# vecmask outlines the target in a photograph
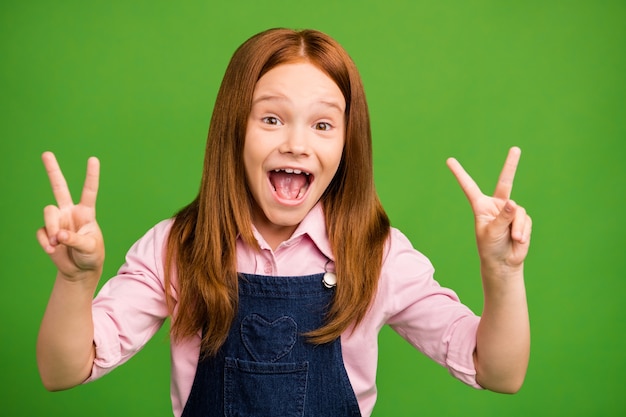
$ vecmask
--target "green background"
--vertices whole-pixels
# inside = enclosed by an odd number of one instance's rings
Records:
[[[77,199],[81,189],[87,156],[97,155],[102,163],[98,216],[107,244],[106,278],[114,274],[131,244],[156,222],[169,216],[195,196],[199,182],[205,138],[217,89],[233,49],[253,34],[269,27],[318,28],[341,42],[359,66],[368,95],[373,125],[377,189],[392,220],[435,265],[437,280],[456,290],[464,302],[480,313],[482,299],[471,212],[444,159],[455,155],[486,192],[491,192],[508,148],[516,144],[524,150],[512,196],[534,217],[534,232],[526,276],[532,326],[532,355],[525,386],[514,396],[472,390],[449,376],[445,370],[422,356],[387,328],[380,334],[379,399],[373,416],[626,416],[625,383],[624,239],[626,106],[626,1],[330,1],[79,1],[3,0],[0,4],[0,184],[2,289],[0,360],[1,416],[169,416],[169,350],[165,328],[133,360],[98,382],[64,392],[48,394],[40,384],[35,361],[35,339],[56,271],[35,240],[35,231],[42,223],[42,208],[54,202],[39,155],[46,150],[55,151]]]

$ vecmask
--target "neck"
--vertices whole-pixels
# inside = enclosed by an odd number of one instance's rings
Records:
[[[297,225],[293,226],[282,226],[260,222],[253,222],[254,226],[263,238],[273,251],[277,249],[279,245],[290,238],[293,234],[297,227]]]

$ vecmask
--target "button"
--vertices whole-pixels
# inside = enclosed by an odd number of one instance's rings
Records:
[[[264,266],[264,271],[266,274],[270,274],[272,271],[273,270],[272,265],[270,262],[266,262]]]
[[[336,286],[337,280],[336,274],[332,272],[326,272],[323,277],[323,283],[327,288],[331,288]]]

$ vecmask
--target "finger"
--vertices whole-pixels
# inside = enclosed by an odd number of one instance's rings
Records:
[[[55,245],[51,244],[49,235],[47,234],[46,229],[42,227],[42,228],[38,229],[37,232],[36,236],[39,243],[43,249],[47,254],[51,254],[54,253],[55,249]]]
[[[511,224],[511,238],[515,241],[520,243],[524,243],[524,233],[526,226],[526,220],[527,218],[526,211],[522,206],[517,206],[514,217]]]
[[[473,205],[474,201],[483,195],[482,191],[471,177],[464,169],[458,161],[454,158],[447,158],[447,165],[457,180],[462,189],[470,203]]]
[[[81,197],[81,204],[85,205],[92,208],[95,208],[99,184],[99,174],[100,164],[98,158],[92,157],[88,159],[86,176]]]
[[[524,230],[523,243],[529,243],[531,238],[532,230],[532,219],[531,217],[527,215],[526,218],[525,226]]]
[[[44,208],[44,224],[46,234],[49,239],[49,245],[54,246],[58,245],[57,236],[58,233],[61,228],[60,221],[60,212],[59,208],[55,206],[49,205]]]
[[[64,207],[71,206],[73,203],[67,184],[55,156],[52,152],[44,152],[42,155],[42,160],[46,169],[54,196],[59,207]]]
[[[521,153],[520,147],[512,147],[509,151],[502,170],[499,177],[493,196],[507,201],[510,197],[514,180],[515,173],[517,168]]]
[[[520,225],[517,232],[512,231],[512,238],[521,244],[525,244],[529,243],[531,234],[532,226],[532,219],[527,215],[524,210],[524,215],[522,219],[519,220]]]

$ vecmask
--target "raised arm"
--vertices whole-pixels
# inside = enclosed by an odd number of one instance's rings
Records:
[[[44,226],[37,231],[37,238],[44,251],[48,254],[58,270],[52,292],[42,320],[37,343],[37,359],[40,375],[44,386],[50,390],[60,390],[69,388],[81,383],[90,375],[95,355],[93,340],[93,327],[91,304],[102,270],[104,259],[104,246],[102,234],[95,218],[95,208],[99,179],[99,162],[95,157],[88,160],[86,177],[80,203],[74,204],[66,182],[54,155],[47,151],[42,157],[57,204],[44,207]]]
[[[523,208],[510,199],[514,177],[521,152],[519,148],[513,147],[509,152],[492,197],[484,195],[478,186],[455,159],[450,158],[447,162],[469,201],[474,214],[476,235],[484,293],[484,306],[477,335],[477,345],[474,357],[478,383],[485,388],[498,392],[515,393],[521,388],[528,365],[530,346],[530,330],[523,272],[523,264],[529,248],[531,229],[531,220]]]

